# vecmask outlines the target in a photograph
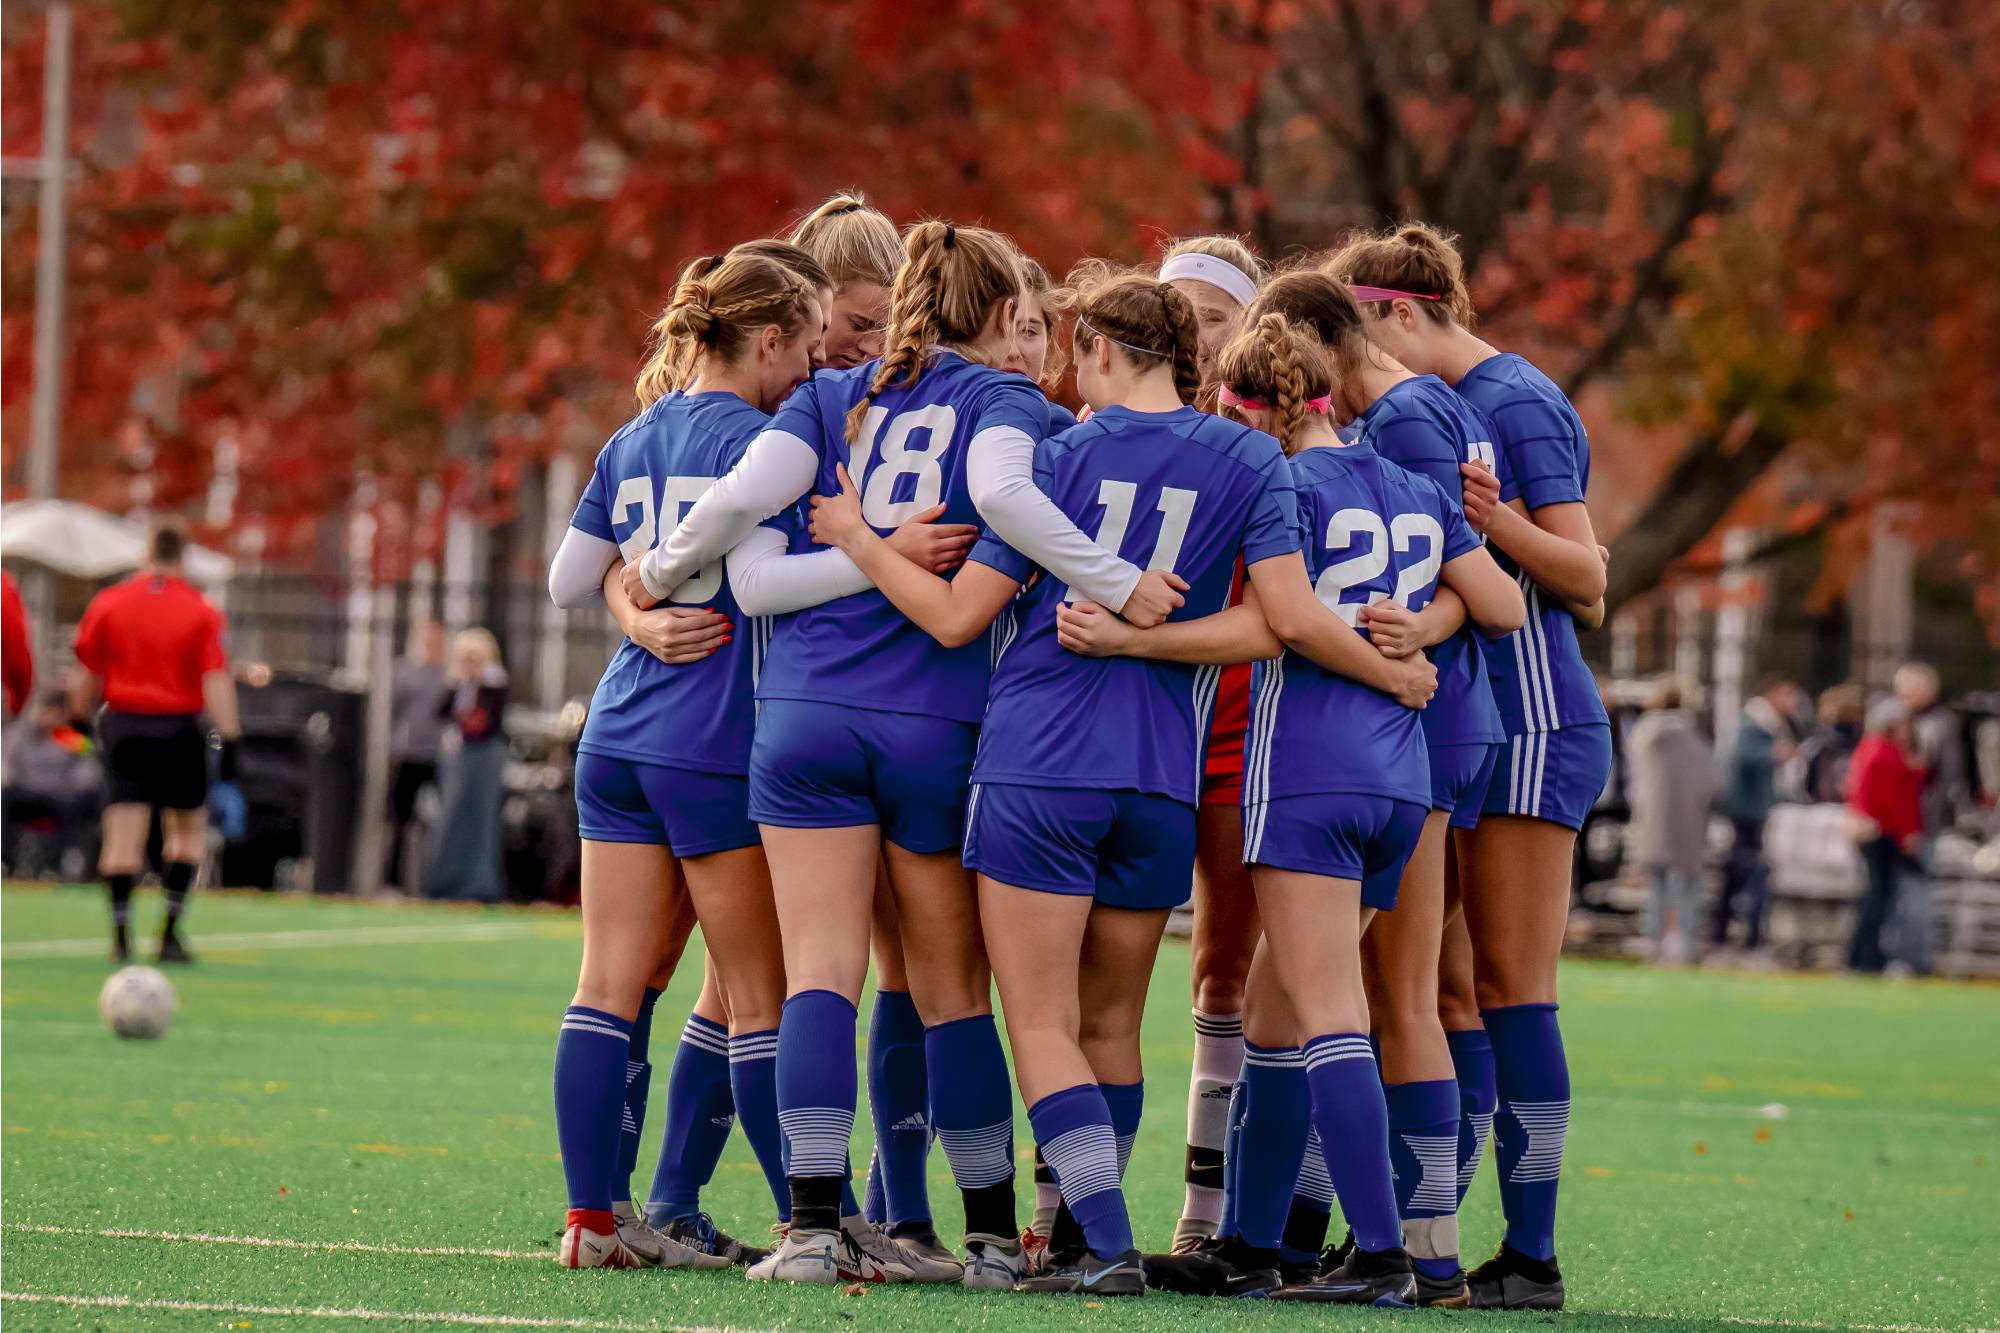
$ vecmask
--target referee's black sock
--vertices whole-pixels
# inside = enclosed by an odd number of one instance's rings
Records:
[[[164,897],[166,913],[162,939],[176,939],[179,920],[185,905],[196,867],[185,863],[167,862],[164,867]]]
[[[121,960],[130,955],[128,925],[134,876],[130,874],[109,874],[105,877],[109,889],[115,952]]]

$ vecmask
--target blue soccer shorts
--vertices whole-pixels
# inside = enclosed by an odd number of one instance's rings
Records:
[[[585,752],[578,755],[574,781],[580,837],[585,840],[665,846],[678,856],[695,856],[759,845],[759,833],[748,812],[749,784],[744,775],[712,773]]]
[[[908,851],[924,855],[957,849],[961,842],[969,778],[977,741],[978,725],[925,715],[877,711],[817,701],[773,699],[761,701],[750,763],[750,817],[758,823],[793,828],[828,828],[878,824],[887,840]]]
[[[1089,897],[1107,906],[1132,909],[1165,909],[1180,905],[1191,896],[1197,807],[1165,796],[1135,791],[981,783],[974,786],[968,805],[964,865],[1007,885],[1046,892]]]
[[[1429,750],[1431,782],[1431,810],[1449,812],[1451,828],[1471,829],[1477,826],[1498,757],[1503,747],[1499,744],[1480,744],[1432,746]]]
[[[1595,723],[1509,737],[1504,745],[1486,793],[1483,812],[1488,815],[1518,815],[1547,820],[1578,831],[1606,787],[1611,772],[1612,750],[1609,725]]]
[[[1394,908],[1402,873],[1421,836],[1429,811],[1426,804],[1380,796],[1343,793],[1323,793],[1274,798],[1245,805],[1244,858],[1245,864],[1360,881],[1364,906],[1384,910]]]

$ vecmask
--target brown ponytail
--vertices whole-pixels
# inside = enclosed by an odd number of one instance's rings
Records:
[[[1192,303],[1172,286],[1142,272],[1118,269],[1102,260],[1089,259],[1072,270],[1067,280],[1078,318],[1076,337],[1081,345],[1093,347],[1099,335],[1111,339],[1128,362],[1143,371],[1163,363],[1170,366],[1178,395],[1184,404],[1195,404],[1201,391],[1198,318]]]
[[[789,338],[803,331],[818,293],[792,269],[769,257],[734,253],[694,261],[685,268],[669,306],[654,324],[652,350],[635,385],[642,409],[673,390],[685,387],[699,358],[710,354],[728,362],[737,359],[762,328],[776,324]]]
[[[848,415],[845,434],[850,445],[857,440],[867,412],[881,393],[891,387],[912,387],[917,383],[930,349],[940,344],[969,343],[978,337],[999,305],[1020,295],[1022,283],[1016,247],[999,233],[932,220],[912,225],[904,236],[904,260],[892,288],[889,320],[884,337],[884,353],[869,389]]]
[[[1414,302],[1437,324],[1453,323],[1470,329],[1475,313],[1464,280],[1463,263],[1453,235],[1413,220],[1376,234],[1364,234],[1349,241],[1327,261],[1326,268],[1340,283],[1374,286],[1438,299]],[[1390,302],[1374,302],[1377,316],[1386,315]]]
[[[1218,360],[1219,381],[1240,397],[1270,406],[1274,415],[1272,430],[1288,455],[1297,451],[1308,415],[1308,402],[1331,392],[1332,384],[1322,347],[1312,335],[1275,311],[1265,311],[1227,346]],[[1224,414],[1243,423],[1243,414],[1235,407],[1224,407]]]

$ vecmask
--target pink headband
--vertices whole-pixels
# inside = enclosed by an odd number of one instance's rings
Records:
[[[1236,393],[1225,384],[1219,387],[1220,405],[1238,408],[1247,411],[1271,411],[1270,406],[1257,400],[1245,398]],[[1331,395],[1327,394],[1308,400],[1305,406],[1307,412],[1327,413],[1331,411]]]
[[[1443,299],[1440,295],[1420,293],[1361,284],[1351,284],[1349,288],[1351,294],[1357,302],[1391,301],[1397,299],[1406,299],[1436,301]]]

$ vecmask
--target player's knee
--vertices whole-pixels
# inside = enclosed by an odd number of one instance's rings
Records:
[[[1245,968],[1224,974],[1196,974],[1194,986],[1194,1007],[1201,1012],[1213,1014],[1239,1013],[1243,1010],[1244,998]]]

